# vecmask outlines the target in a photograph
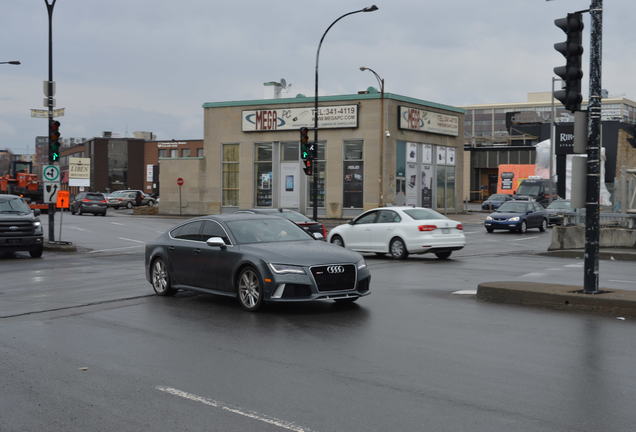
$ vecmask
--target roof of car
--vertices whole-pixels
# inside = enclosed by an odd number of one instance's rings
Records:
[[[230,214],[223,214],[209,215],[200,217],[200,219],[214,219],[223,221],[244,220],[248,220],[277,219],[281,218],[277,216],[271,216],[262,214],[240,213],[232,213]]]
[[[0,194],[0,198],[7,200],[10,199],[20,198],[19,196],[11,194]]]

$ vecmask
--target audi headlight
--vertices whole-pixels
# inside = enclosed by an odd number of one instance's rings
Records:
[[[361,260],[356,263],[357,270],[361,270],[367,267],[367,265],[363,257]]]
[[[513,217],[508,219],[509,221],[514,222],[519,221],[520,219],[520,217],[516,216],[518,217]]]
[[[487,215],[486,220],[492,220],[494,219],[490,216],[488,216]]]
[[[270,263],[269,265],[273,272],[277,274],[305,274],[305,270],[300,266],[281,264],[274,264]]]

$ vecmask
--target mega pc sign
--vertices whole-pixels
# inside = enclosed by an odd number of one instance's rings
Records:
[[[242,132],[262,132],[286,130],[299,130],[301,127],[314,128],[314,107],[305,107],[303,108],[278,108],[242,111]],[[320,129],[347,128],[358,128],[358,105],[338,105],[336,106],[319,106],[318,123]]]

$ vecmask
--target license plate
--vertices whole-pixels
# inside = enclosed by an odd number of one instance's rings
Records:
[[[444,234],[448,234],[450,231],[450,229],[448,228],[442,228],[442,233]]]

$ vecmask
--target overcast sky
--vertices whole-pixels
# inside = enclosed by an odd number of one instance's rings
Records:
[[[135,131],[152,131],[161,139],[201,139],[203,135],[203,102],[262,99],[273,95],[262,83],[283,78],[293,85],[283,96],[313,95],[315,54],[321,35],[333,20],[345,13],[374,3],[355,0],[56,0],[53,23],[54,53],[54,79],[57,83],[56,106],[66,108],[61,130],[63,137],[95,137],[108,130],[125,137]],[[352,94],[378,83],[370,72],[358,71],[363,64],[374,69],[384,78],[387,92],[458,106],[471,104],[526,101],[527,92],[550,91],[553,67],[564,64],[563,57],[553,49],[553,43],[565,40],[565,34],[552,23],[569,12],[588,8],[591,0],[374,0],[380,10],[348,16],[336,24],[325,37],[320,56],[320,95]],[[21,60],[21,66],[0,65],[0,149],[9,148],[16,152],[33,151],[35,136],[47,134],[46,119],[30,118],[30,108],[44,109],[42,83],[48,76],[48,20],[44,0],[3,0],[0,22],[0,61]],[[611,94],[636,99],[636,55],[636,0],[604,0],[603,85]],[[589,15],[585,15],[584,46],[584,89],[588,88]]]

